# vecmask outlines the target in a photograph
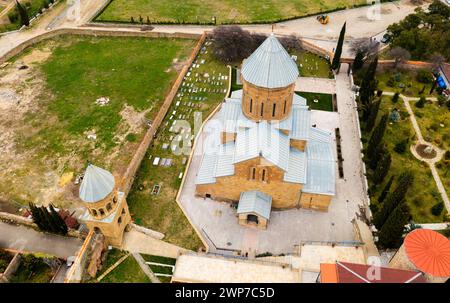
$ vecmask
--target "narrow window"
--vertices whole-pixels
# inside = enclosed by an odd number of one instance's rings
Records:
[[[261,111],[260,116],[262,117],[263,116],[264,108],[264,103],[261,103]]]
[[[118,224],[121,224],[122,220],[122,217],[119,217],[118,220]]]
[[[255,180],[256,178],[256,169],[257,168],[253,167],[251,169],[251,180]]]
[[[266,169],[263,169],[262,172],[262,181],[265,182],[266,180]]]
[[[285,98],[284,103],[283,114],[287,113],[286,112],[286,108],[287,102]]]
[[[122,209],[122,213],[124,216],[125,212],[125,209]]]
[[[97,211],[94,209],[90,210],[92,211],[92,215],[96,217],[97,215]]]
[[[117,198],[115,195],[113,198],[113,203],[116,204],[117,202]]]
[[[103,216],[105,213],[103,209],[101,208],[98,210],[100,211],[100,215]]]
[[[276,107],[276,103],[273,103],[273,106],[272,117],[275,117]]]
[[[111,203],[108,203],[106,207],[107,211],[111,211],[112,208]]]
[[[252,98],[250,98],[250,107],[249,110],[251,114],[252,112]]]

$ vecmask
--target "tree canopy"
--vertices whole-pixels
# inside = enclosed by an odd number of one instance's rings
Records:
[[[450,8],[438,0],[435,0],[429,7],[427,12],[418,7],[414,14],[410,14],[403,20],[388,27],[388,32],[392,37],[391,47],[400,47],[406,50],[411,54],[411,58],[415,60],[430,60],[434,54],[441,54],[447,61],[450,60]]]

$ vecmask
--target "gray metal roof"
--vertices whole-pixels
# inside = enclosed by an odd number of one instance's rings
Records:
[[[200,168],[197,174],[195,184],[208,184],[216,182],[216,177],[220,177],[225,176],[234,175],[235,172],[234,167],[234,162],[235,146],[234,142],[229,142],[219,146],[217,152],[205,153],[203,156]]]
[[[312,141],[316,141],[326,143],[330,143],[331,141],[331,133],[327,131],[323,130],[313,127],[311,127],[309,134],[310,140]]]
[[[237,211],[238,214],[245,213],[255,213],[260,216],[269,220],[271,211],[272,200],[271,196],[265,194],[259,191],[248,191],[241,193]]]
[[[115,184],[115,179],[113,175],[109,172],[101,168],[91,164],[89,164],[85,172],[79,191],[79,196],[81,200],[85,202],[92,203],[97,202],[103,199],[113,191]]]
[[[262,121],[255,127],[247,129],[239,130],[236,137],[236,152],[234,161],[236,163],[255,158],[259,156],[263,157],[280,168],[286,171],[288,167],[290,142],[289,137],[273,127],[271,124],[266,121]]]
[[[311,113],[307,106],[294,106],[292,110],[292,131],[290,135],[291,139],[302,140],[309,140],[309,134],[311,126]]]
[[[329,195],[335,195],[335,166],[336,166],[332,149],[330,143],[326,143],[315,141],[309,141],[307,147],[307,181],[302,190],[304,192]]]
[[[245,80],[259,87],[272,88],[276,88],[285,87],[295,82],[299,74],[297,65],[278,40],[272,33],[255,51],[252,55],[244,61],[241,73]]]
[[[304,184],[306,183],[307,175],[306,173],[307,169],[306,153],[298,150],[292,147],[290,150],[289,162],[289,166],[288,170],[284,175],[284,181],[288,182]]]

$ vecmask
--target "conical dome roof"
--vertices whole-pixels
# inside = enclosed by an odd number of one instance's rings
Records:
[[[85,202],[92,203],[97,202],[103,199],[113,191],[115,184],[115,179],[113,175],[109,172],[103,169],[91,164],[89,164],[85,172],[85,174],[79,190],[79,198]]]
[[[255,51],[251,56],[244,61],[241,73],[242,73],[244,79],[254,85],[267,88],[276,88],[285,87],[295,82],[295,81],[299,75],[299,72],[296,64],[275,36],[271,34]]]

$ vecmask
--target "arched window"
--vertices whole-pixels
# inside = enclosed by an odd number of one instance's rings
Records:
[[[267,180],[267,173],[266,169],[263,169],[262,171],[261,180],[264,182],[268,181]]]
[[[123,207],[122,212],[123,216],[125,213],[125,209]]]
[[[111,211],[112,209],[111,203],[108,203],[106,206],[107,211]]]
[[[257,168],[253,167],[251,168],[250,169],[250,180],[255,180],[256,178],[256,169]]]
[[[122,220],[122,219],[121,215],[118,219],[118,224],[121,224]]]
[[[113,198],[113,203],[116,204],[118,199],[117,198],[115,195]]]
[[[284,103],[283,114],[287,113],[286,112],[286,109],[287,101],[285,98]]]
[[[94,217],[96,217],[98,215],[96,210],[95,209],[91,209],[91,212]]]
[[[102,207],[101,209],[100,207],[99,211],[101,216],[105,215],[105,213]]]
[[[264,104],[262,101],[261,105],[261,109],[260,116],[262,117],[263,116],[264,108]]]
[[[251,97],[250,99],[249,112],[252,113],[252,108],[253,102],[251,101],[253,101]]]
[[[272,117],[275,117],[276,109],[276,103],[273,103]]]

